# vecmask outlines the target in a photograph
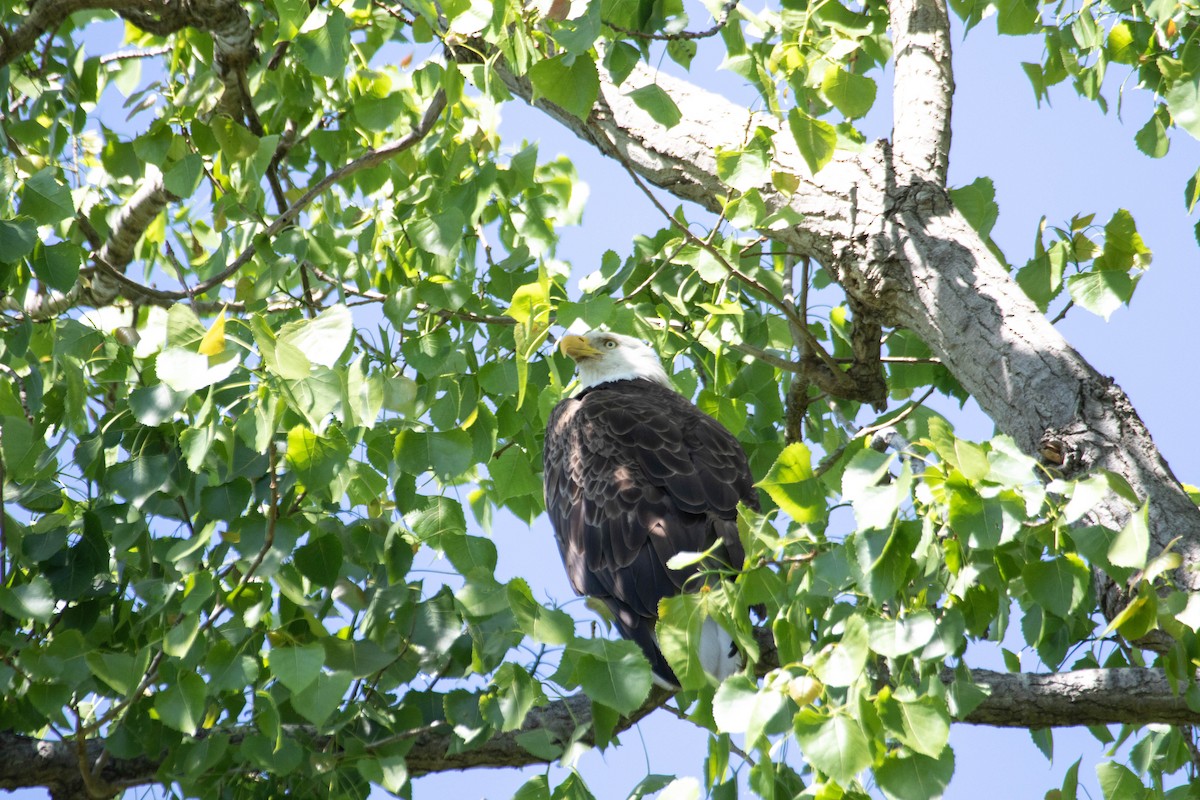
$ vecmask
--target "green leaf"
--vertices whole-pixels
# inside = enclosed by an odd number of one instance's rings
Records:
[[[882,453],[869,449],[863,449],[856,453],[848,463],[842,477],[842,493],[854,509],[857,525],[860,530],[889,529],[901,504],[908,500],[908,489],[911,484],[911,469],[906,465],[902,466],[899,480],[893,480],[889,477],[891,464],[894,460],[893,454]]]
[[[812,523],[823,519],[826,513],[826,506],[823,486],[813,473],[810,450],[802,442],[796,442],[785,447],[767,474],[757,485],[764,490],[779,507],[794,520],[801,523]]]
[[[633,69],[641,60],[641,56],[637,48],[625,41],[615,41],[608,46],[604,55],[604,64],[614,85],[619,87],[631,73]]]
[[[1063,284],[1063,275],[1065,263],[1065,248],[1053,247],[1051,249],[1032,258],[1018,272],[1016,276],[1017,283],[1027,295],[1044,312],[1052,300],[1060,294]]]
[[[882,720],[890,733],[906,746],[918,753],[934,758],[939,757],[948,743],[950,728],[950,716],[944,699],[931,696],[915,697],[901,701],[895,694],[881,695],[877,702]]]
[[[1059,800],[1077,800],[1078,782],[1078,773],[1082,758],[1081,757],[1069,767],[1064,776]]]
[[[1073,554],[1067,554],[1049,561],[1032,562],[1023,569],[1022,576],[1032,598],[1050,613],[1063,619],[1079,608],[1088,595],[1091,579],[1091,572],[1081,558]]]
[[[1168,89],[1164,98],[1173,118],[1175,124],[1184,129],[1195,138],[1200,139],[1200,74],[1188,80],[1182,80],[1177,82]]]
[[[794,720],[793,729],[806,761],[814,768],[827,775],[840,785],[849,786],[857,775],[872,764],[872,760],[869,741],[859,722],[843,714],[829,715],[811,708],[800,709]]]
[[[863,675],[870,652],[868,626],[860,616],[851,616],[845,622],[841,641],[820,651],[814,661],[813,673],[823,684],[833,687],[843,687],[852,685]]]
[[[0,448],[7,479],[11,481],[25,481],[34,477],[37,471],[38,460],[46,449],[44,439],[23,416],[5,415],[0,417],[0,435]]]
[[[154,695],[154,708],[162,722],[169,727],[190,736],[194,734],[203,721],[205,708],[205,684],[203,678],[194,672],[180,671],[175,680],[168,683],[164,689]]]
[[[1152,158],[1163,158],[1169,150],[1170,144],[1167,128],[1170,122],[1165,107],[1159,106],[1147,122],[1135,135],[1135,142],[1139,150]]]
[[[599,74],[595,63],[589,53],[574,56],[565,54],[540,61],[529,70],[528,76],[534,88],[534,102],[543,98],[582,120],[587,119],[599,95]]]
[[[720,732],[727,733],[744,733],[748,744],[756,743],[762,735],[786,732],[789,722],[789,705],[783,693],[770,687],[759,688],[756,682],[743,675],[734,675],[722,682],[713,699],[713,717]]]
[[[718,150],[717,155],[717,174],[720,179],[739,192],[746,192],[764,185],[771,176],[770,164],[771,154],[769,144],[758,136],[751,143],[742,149],[728,150]]]
[[[1132,65],[1137,64],[1140,54],[1136,47],[1132,30],[1128,22],[1122,20],[1115,23],[1110,29],[1106,39],[1105,49],[1110,61]]]
[[[275,43],[293,39],[299,32],[310,12],[309,4],[303,0],[275,0],[272,4],[278,16],[279,23]]]
[[[349,672],[338,671],[328,674],[321,673],[302,690],[293,694],[291,700],[293,708],[301,715],[315,725],[321,726],[340,706],[353,680],[353,676]]]
[[[552,800],[595,800],[594,796],[587,787],[582,777],[576,772],[572,770],[565,780],[553,790]]]
[[[713,680],[704,669],[699,657],[702,628],[706,617],[703,605],[703,599],[698,593],[684,593],[671,597],[664,598],[659,605],[660,617],[656,630],[659,646],[664,656],[674,671],[681,687],[686,690],[707,688]]]
[[[1187,208],[1187,213],[1191,215],[1200,199],[1200,169],[1199,169],[1187,180],[1185,188],[1185,204]]]
[[[1094,261],[1094,269],[1099,270],[1125,271],[1133,267],[1143,267],[1150,262],[1151,252],[1136,229],[1136,224],[1130,212],[1119,208],[1105,225],[1105,240],[1102,253]]]
[[[1102,270],[1069,276],[1066,281],[1069,292],[1074,302],[1089,311],[1107,320],[1116,309],[1129,302],[1137,281],[1126,272],[1110,270]]]
[[[204,169],[204,160],[199,154],[189,153],[166,170],[163,175],[163,186],[166,191],[180,198],[190,198],[195,192],[199,185]]]
[[[176,303],[167,311],[166,336],[166,343],[168,347],[190,348],[194,352],[207,332],[207,328],[202,323],[190,307],[182,303]]]
[[[301,646],[271,648],[269,663],[272,672],[277,679],[293,693],[297,693],[311,685],[320,673],[325,660],[325,650],[318,643]]]
[[[909,755],[889,754],[875,771],[875,776],[880,788],[889,800],[935,800],[942,797],[953,775],[955,763],[952,750],[946,747],[941,756],[937,759],[916,753]]]
[[[437,213],[415,219],[407,227],[408,233],[422,250],[435,255],[448,256],[456,252],[461,245],[466,219],[459,209],[451,207],[442,209]]]
[[[353,321],[349,310],[345,305],[337,304],[327,308],[313,319],[288,323],[281,328],[277,336],[278,348],[291,347],[303,355],[309,363],[331,368],[337,365],[353,334]]]
[[[349,40],[345,14],[337,7],[328,11],[318,7],[307,18],[303,26],[301,35],[295,39],[294,46],[297,50],[298,59],[309,72],[328,78],[341,79],[347,67]]]
[[[628,95],[638,107],[647,112],[658,123],[669,129],[679,123],[682,117],[680,111],[672,98],[658,84],[649,84],[630,91]]]
[[[339,537],[331,533],[319,537],[300,547],[293,553],[293,559],[297,567],[304,576],[319,586],[332,587],[340,574],[344,557],[343,546]]]
[[[198,614],[193,614],[182,615],[166,632],[163,643],[163,650],[168,656],[184,659],[198,635],[200,622]]]
[[[18,192],[21,215],[31,218],[37,225],[52,225],[74,216],[75,210],[69,187],[59,176],[57,168],[45,167],[26,180]]]
[[[532,776],[513,794],[513,800],[551,800],[549,784],[546,774]],[[547,760],[553,760],[554,756],[550,755]]]
[[[53,615],[56,601],[50,583],[42,576],[34,576],[29,582],[9,588],[0,586],[0,609],[15,620],[33,620],[47,624]]]
[[[794,108],[788,114],[789,128],[800,152],[811,172],[815,174],[832,160],[836,147],[837,137],[835,129],[826,122],[814,118]]]
[[[563,666],[569,670],[569,675],[593,701],[601,703],[623,714],[628,714],[640,707],[648,695],[652,684],[650,666],[635,643],[623,640],[592,639],[575,641],[569,645],[563,655]]]
[[[988,238],[998,218],[999,209],[995,199],[995,190],[993,181],[986,177],[981,177],[966,185],[948,191],[955,206],[982,238]]]
[[[451,431],[427,433],[412,431],[404,431],[396,438],[395,455],[397,463],[404,472],[416,475],[431,469],[441,480],[452,480],[460,477],[475,463],[473,446],[470,435],[465,431],[456,429]]]
[[[1028,0],[1000,0],[996,3],[997,17],[997,30],[999,34],[1018,36],[1035,32],[1039,27],[1038,8],[1037,4]]]
[[[336,428],[331,428],[327,437],[317,435],[304,425],[297,425],[288,432],[286,462],[306,489],[327,492],[330,485],[344,470],[350,451],[350,445]]]
[[[540,686],[528,672],[515,664],[510,662],[501,665],[493,678],[493,689],[480,699],[480,710],[484,718],[491,726],[500,731],[505,732],[519,729],[529,711],[536,706],[545,704],[546,698]]]
[[[393,796],[398,796],[407,783],[409,778],[406,762],[402,755],[371,757],[357,760],[355,765],[359,773],[370,782],[378,785]]]
[[[821,90],[833,105],[848,119],[862,118],[875,103],[877,88],[873,78],[848,72],[836,66],[826,70],[821,85]]]
[[[497,552],[494,542],[483,537],[459,534],[451,536],[442,536],[441,546],[449,559],[459,573],[468,578],[485,578],[492,577],[497,564]]]
[[[241,363],[241,354],[237,349],[230,348],[215,356],[206,356],[181,347],[168,347],[159,353],[156,359],[156,370],[159,378],[169,389],[179,393],[189,394],[224,380],[229,377]]]
[[[205,660],[205,670],[210,676],[209,690],[214,693],[225,692],[241,692],[256,682],[259,674],[258,661],[250,656],[238,653],[228,641],[219,638],[207,653]]]
[[[1126,524],[1113,540],[1108,550],[1108,559],[1114,566],[1141,569],[1145,567],[1149,556],[1150,536],[1148,524],[1148,503],[1132,514]]]
[[[1105,762],[1096,766],[1097,777],[1104,800],[1144,800],[1149,794],[1147,789],[1138,778],[1136,774],[1126,766],[1112,762]]]
[[[76,282],[83,259],[83,251],[79,246],[69,242],[60,242],[47,246],[40,243],[35,249],[31,264],[34,272],[40,281],[61,292],[68,292]]]
[[[30,254],[38,242],[37,230],[33,222],[27,218],[7,219],[0,220],[0,254],[0,263],[10,260],[15,261]]]
[[[545,608],[534,599],[527,583],[521,579],[514,579],[507,585],[507,593],[510,606],[520,630],[532,639],[543,644],[554,646],[565,644],[574,637],[574,620],[562,610]]]
[[[137,388],[130,392],[127,402],[135,418],[140,424],[150,427],[155,427],[173,418],[185,405],[189,394],[175,392],[165,384],[159,383],[150,386]]]
[[[926,646],[936,635],[937,621],[929,611],[921,611],[899,620],[879,619],[868,620],[868,629],[870,633],[870,648],[884,657],[895,658],[915,651]]]
[[[592,47],[600,34],[602,21],[600,2],[587,3],[586,12],[574,19],[563,20],[553,35],[555,41],[568,53],[578,55],[586,54]]]
[[[448,497],[437,497],[432,499],[431,503],[414,517],[411,522],[413,534],[423,543],[438,549],[443,549],[443,539],[462,534],[466,531],[465,515],[460,504]]]
[[[542,487],[539,475],[534,472],[534,468],[530,455],[519,448],[513,446],[488,465],[495,489],[491,496],[494,503],[503,504],[510,499],[526,497],[533,495],[540,496]]]

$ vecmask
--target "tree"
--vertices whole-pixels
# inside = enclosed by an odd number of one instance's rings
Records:
[[[987,181],[946,189],[953,78],[948,10],[936,0],[793,3],[759,13],[727,1],[700,30],[680,3],[239,4],[230,0],[44,0],[6,9],[0,47],[6,159],[0,167],[1,367],[0,788],[46,786],[54,797],[103,797],[155,783],[195,796],[409,792],[412,777],[445,769],[549,762],[580,746],[612,746],[621,731],[667,704],[710,733],[706,789],[730,797],[739,770],[759,796],[861,796],[870,780],[892,798],[937,796],[955,769],[947,731],[957,721],[1031,728],[1119,723],[1138,743],[1132,765],[1100,765],[1105,797],[1159,796],[1177,773],[1194,774],[1200,510],[1163,461],[1127,397],[1065,342],[1046,314],[1108,313],[1129,300],[1151,255],[1128,212],[1042,228],[1028,261],[1012,265],[988,237],[997,212]],[[648,337],[678,370],[676,384],[744,441],[769,510],[742,518],[748,557],[735,584],[665,602],[659,638],[684,687],[675,699],[651,687],[648,666],[632,644],[592,636],[561,609],[542,604],[526,579],[499,581],[488,523],[501,507],[528,522],[541,515],[540,440],[548,411],[570,386],[571,366],[550,347],[553,326],[606,326]],[[969,28],[994,9],[1001,33],[1044,37],[1044,63],[1024,65],[1039,98],[1063,80],[1099,103],[1105,69],[1119,64],[1160,101],[1135,144],[1161,156],[1175,127],[1200,136],[1197,17],[1187,6],[1116,2],[1073,9],[963,1],[951,7]],[[525,100],[610,158],[663,212],[629,248],[614,245],[574,299],[555,249],[557,232],[578,220],[584,202],[571,163],[501,146],[495,110]],[[725,64],[760,95],[755,113],[649,65],[668,57],[686,70],[700,46],[724,48]],[[747,673],[715,686],[695,668],[688,646],[706,614],[735,632],[749,661]],[[1007,674],[973,668],[966,644],[999,640],[1016,624],[1048,672]],[[980,403],[1000,432],[988,442],[966,441],[924,403],[933,393]],[[893,66],[894,136],[868,144],[853,124],[873,106],[884,65]],[[124,19],[124,50],[90,55],[93,28]],[[534,777],[523,796],[588,796],[575,774],[555,788]],[[109,83],[127,98],[128,118],[107,116]],[[777,761],[771,743],[792,736],[803,758]],[[1184,187],[1189,212],[1200,195],[1195,176]]]

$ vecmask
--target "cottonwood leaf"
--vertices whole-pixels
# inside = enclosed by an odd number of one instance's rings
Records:
[[[953,775],[955,762],[952,749],[946,747],[939,758],[933,758],[917,753],[907,755],[889,754],[874,773],[880,788],[889,800],[936,800],[942,797]]]
[[[581,120],[586,120],[599,95],[600,86],[598,68],[589,53],[577,55],[564,54],[540,61],[529,69],[528,76],[534,88],[534,100],[545,98]]]
[[[864,116],[875,103],[877,88],[875,81],[870,77],[849,72],[835,66],[826,70],[821,86],[821,90],[833,105],[848,119],[855,119]]]
[[[1022,571],[1022,577],[1033,600],[1055,616],[1064,618],[1081,605],[1086,598],[1090,584],[1090,571],[1082,559],[1072,554],[1067,554],[1051,560],[1030,563]]]
[[[681,112],[668,93],[656,84],[649,84],[633,90],[627,94],[638,107],[645,111],[658,123],[669,129],[678,124],[682,118]]]
[[[804,708],[796,716],[792,727],[805,758],[814,768],[827,775],[840,785],[850,785],[857,775],[872,764],[869,741],[859,722],[851,717],[841,714],[828,715],[811,708]]]
[[[1126,272],[1115,270],[1098,270],[1069,276],[1066,281],[1069,292],[1076,304],[1101,317],[1107,321],[1113,312],[1129,301],[1137,280]]]
[[[1134,569],[1141,569],[1145,567],[1149,555],[1150,535],[1148,524],[1148,505],[1143,505],[1139,510],[1131,515],[1127,523],[1111,542],[1107,553],[1109,562],[1116,566]]]
[[[275,677],[285,686],[294,693],[301,691],[315,681],[325,661],[325,650],[320,644],[307,644],[309,645],[272,648],[269,657],[269,665]]]
[[[815,174],[831,161],[836,148],[837,136],[835,129],[826,122],[814,118],[796,109],[792,109],[788,116],[789,128],[800,152],[811,172]]]
[[[811,462],[811,452],[802,442],[795,442],[784,448],[767,474],[757,485],[763,489],[780,508],[794,520],[801,523],[812,523],[823,519],[826,513],[824,489],[819,480],[815,478]]]
[[[205,684],[203,678],[194,672],[181,671],[172,682],[154,696],[154,707],[161,721],[169,727],[188,735],[194,734],[202,722],[205,708]]]
[[[341,704],[353,680],[348,672],[338,671],[329,674],[321,673],[301,691],[292,695],[291,702],[294,709],[313,724],[320,726],[334,713]]]
[[[278,356],[280,348],[292,347],[304,356],[310,363],[330,368],[334,367],[347,346],[353,333],[353,322],[350,312],[346,306],[338,304],[329,307],[312,320],[303,320],[286,324],[280,330],[277,337],[276,351]]]
[[[789,720],[789,705],[783,693],[768,687],[759,688],[756,682],[743,675],[734,675],[722,682],[713,699],[713,716],[719,731],[726,733],[745,733],[747,744],[756,743],[762,735],[784,732],[787,728]]]

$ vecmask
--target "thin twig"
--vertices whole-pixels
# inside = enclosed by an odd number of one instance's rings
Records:
[[[785,371],[800,374],[804,372],[804,367],[800,364],[743,342],[730,342],[729,347]]]
[[[685,31],[664,34],[656,33],[646,33],[625,28],[606,21],[603,24],[622,35],[645,40],[660,41],[697,40],[711,37],[717,34],[728,22],[730,15],[738,4],[739,0],[727,0],[715,21],[714,26],[699,32]]]
[[[100,57],[99,64],[104,65],[116,62],[127,60],[156,57],[170,53],[175,49],[172,45],[166,45],[155,48],[124,50],[106,55]]]
[[[1069,311],[1074,305],[1074,299],[1068,301],[1066,305],[1061,310],[1050,322],[1052,326],[1063,320]]]

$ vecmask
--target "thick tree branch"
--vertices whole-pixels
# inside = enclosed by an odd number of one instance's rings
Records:
[[[1148,724],[1151,719],[1157,723],[1194,725],[1200,722],[1200,714],[1189,707],[1182,694],[1173,691],[1164,670],[1149,668],[1125,668],[1121,669],[1088,669],[1048,674],[995,672],[986,670],[971,670],[972,681],[990,693],[989,697],[962,721],[970,724],[1035,729],[1039,728],[1119,724]]]
[[[1200,554],[1200,512],[1173,476],[1123,391],[1095,371],[1053,328],[948,199],[943,187],[929,180],[901,183],[894,166],[921,156],[896,156],[886,141],[856,154],[840,153],[817,176],[810,173],[786,130],[772,117],[751,112],[687,82],[643,67],[634,71],[619,89],[602,74],[601,100],[585,122],[540,99],[536,105],[607,155],[617,155],[652,184],[717,213],[733,189],[719,180],[714,153],[740,147],[746,130],[761,126],[775,132],[774,171],[790,172],[802,180],[793,195],[784,195],[766,180],[757,189],[769,213],[788,205],[803,218],[797,226],[762,232],[791,251],[824,264],[850,297],[882,324],[914,330],[1005,434],[1012,436],[1026,453],[1036,457],[1044,438],[1051,435],[1068,455],[1063,471],[1068,477],[1103,468],[1124,476],[1140,497],[1149,500],[1153,556],[1175,538],[1185,566],[1173,574],[1179,588],[1200,589]],[[630,91],[653,82],[668,93],[681,111],[682,121],[668,132],[630,99]],[[1093,508],[1089,521],[1120,529],[1131,515],[1127,503],[1112,493]],[[502,63],[497,67],[509,90],[529,101],[533,97],[528,83],[504,71]],[[1109,590],[1104,596],[1106,613],[1119,607],[1120,595]]]
[[[962,721],[968,724],[1028,728],[1118,724],[1200,724],[1200,712],[1190,709],[1182,694],[1173,691],[1163,670],[1147,668],[1092,669],[1053,674],[1003,673],[986,670],[971,670],[972,681],[990,695]],[[580,693],[532,710],[519,730],[493,736],[477,748],[451,753],[454,736],[449,725],[433,724],[418,732],[406,757],[409,773],[414,777],[434,772],[481,767],[516,767],[545,762],[545,758],[529,752],[517,742],[522,734],[537,731],[548,733],[552,742],[571,742],[580,728],[585,729],[580,741],[593,743],[591,701]],[[79,753],[74,742],[41,740],[9,732],[0,732],[0,790],[44,786],[68,796],[71,787],[83,788],[79,772]],[[159,763],[152,757],[125,758],[109,757],[96,778],[109,785],[126,787],[153,783]],[[614,732],[620,734],[667,702],[671,694],[656,688],[641,707],[619,721]],[[89,739],[86,748],[87,761],[95,764],[103,751],[103,740]],[[300,727],[291,732],[328,747],[330,741]],[[245,734],[244,730],[226,731],[234,742]],[[949,670],[942,679],[949,684],[955,678]]]
[[[122,282],[126,268],[134,257],[136,246],[148,228],[169,203],[179,199],[165,190],[161,173],[155,170],[143,182],[113,218],[111,235],[94,257],[99,267],[92,274],[86,301],[97,307],[108,305],[121,293],[124,285],[131,299],[138,300],[138,285],[128,280]],[[152,295],[153,290],[146,290],[145,295]]]
[[[895,169],[898,182],[905,183],[922,180],[945,186],[951,135],[951,104],[954,87],[952,70],[949,21],[945,0],[893,0],[889,3],[895,60],[893,91],[893,153],[896,157]]]
[[[3,27],[0,37],[0,67],[6,66],[33,49],[41,36],[55,29],[73,13],[86,10],[104,9],[117,12],[141,10],[147,12],[159,5],[153,0],[42,0],[32,4],[31,12],[21,19],[18,25],[10,31]]]

